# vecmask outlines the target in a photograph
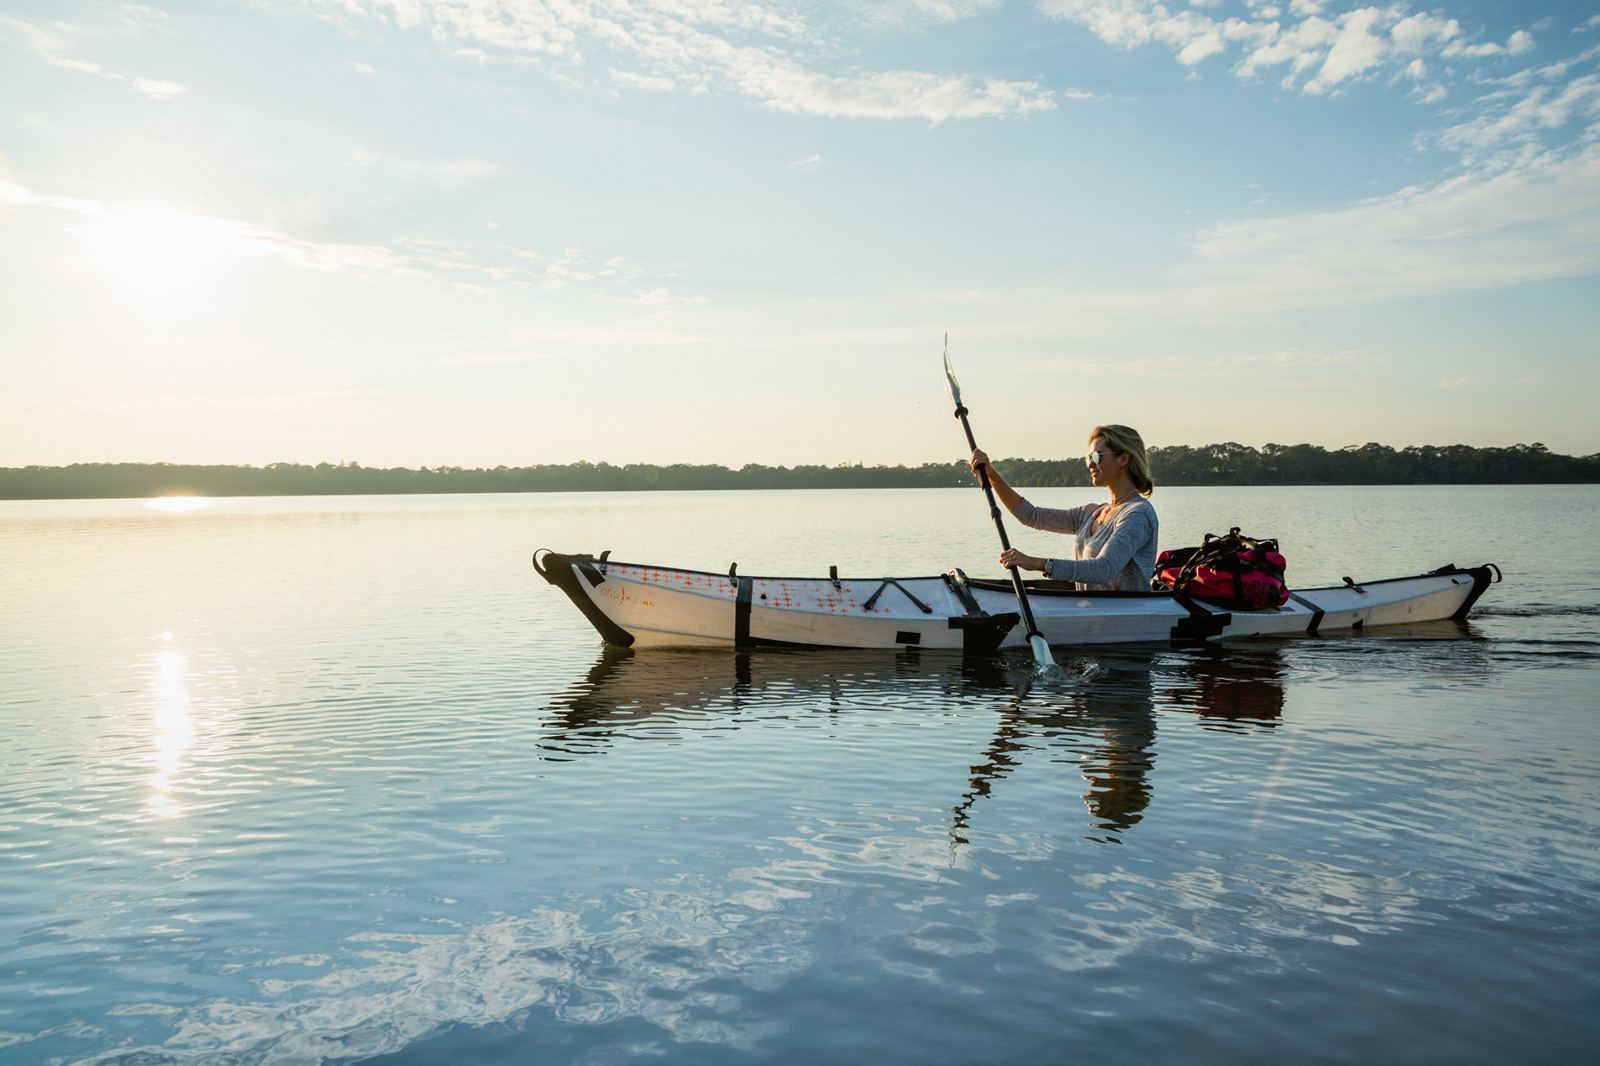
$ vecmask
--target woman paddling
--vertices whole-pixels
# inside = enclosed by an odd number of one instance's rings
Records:
[[[1123,425],[1096,426],[1091,434],[1087,462],[1093,485],[1109,490],[1112,502],[1061,509],[1037,507],[1018,494],[995,469],[981,449],[973,451],[971,465],[975,477],[982,466],[988,466],[990,484],[1007,509],[1025,525],[1042,530],[1076,534],[1072,559],[1047,559],[1027,555],[1012,547],[1000,556],[1001,565],[1043,572],[1048,578],[1075,582],[1080,590],[1149,591],[1157,557],[1158,517],[1148,498],[1154,489],[1144,443],[1137,431]]]

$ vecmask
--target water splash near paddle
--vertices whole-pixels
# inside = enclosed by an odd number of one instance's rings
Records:
[[[1091,679],[1088,673],[1080,675],[1069,674],[1066,670],[1054,661],[1043,662],[1037,661],[1037,652],[1035,652],[1036,658],[1033,672],[1036,679],[1040,681],[1051,682],[1059,682]],[[1050,654],[1046,648],[1046,655]]]

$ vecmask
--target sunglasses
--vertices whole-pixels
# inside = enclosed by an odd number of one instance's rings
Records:
[[[1090,466],[1096,466],[1102,464],[1108,456],[1122,454],[1114,451],[1089,451],[1086,457],[1086,464]]]

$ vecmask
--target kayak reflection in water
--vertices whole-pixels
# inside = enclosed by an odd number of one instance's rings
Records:
[[[1287,669],[1281,649],[1272,643],[1176,649],[1134,648],[1063,659],[1070,682],[1043,683],[1014,656],[966,656],[908,650],[891,654],[869,650],[767,650],[726,655],[698,650],[606,648],[582,679],[551,699],[539,742],[540,758],[557,763],[598,757],[621,746],[652,741],[676,744],[709,733],[723,734],[753,721],[797,721],[815,714],[834,715],[922,705],[932,693],[935,707],[993,708],[994,734],[967,765],[967,789],[950,809],[952,847],[967,845],[973,826],[1003,832],[1004,815],[984,815],[984,803],[1030,760],[1059,770],[1033,777],[1031,786],[1057,791],[1061,801],[1076,794],[1087,813],[1088,839],[1114,844],[1143,819],[1152,800],[1158,721],[1163,711],[1199,716],[1204,727],[1245,737],[1276,726],[1284,710]]]
[[[1097,426],[1090,435],[1087,462],[1092,484],[1110,491],[1111,502],[1060,509],[1036,507],[1008,484],[980,448],[973,451],[970,462],[975,477],[981,467],[987,466],[990,482],[1002,503],[1024,526],[1075,535],[1073,559],[1060,559],[1031,556],[1011,547],[999,557],[1002,566],[1043,572],[1050,579],[1075,582],[1079,589],[1148,592],[1157,557],[1158,523],[1156,511],[1148,499],[1154,488],[1144,441],[1135,429],[1119,425]]]

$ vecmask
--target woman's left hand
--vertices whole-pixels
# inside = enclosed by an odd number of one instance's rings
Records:
[[[1002,566],[1008,568],[1015,566],[1023,570],[1030,570],[1044,572],[1047,560],[1025,554],[1014,548],[1008,548],[1000,555],[1000,562]]]

